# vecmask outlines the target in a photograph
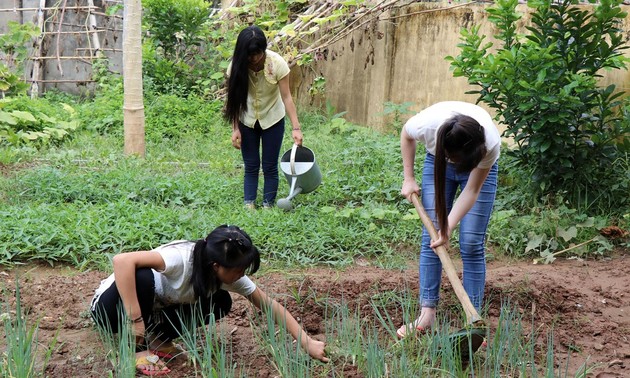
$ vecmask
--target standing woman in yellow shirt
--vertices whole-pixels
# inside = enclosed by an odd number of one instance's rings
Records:
[[[232,125],[232,143],[234,147],[241,150],[244,164],[244,202],[246,207],[254,209],[257,195],[259,170],[262,162],[264,178],[263,207],[273,207],[279,183],[278,162],[285,126],[284,118],[287,113],[292,125],[292,137],[295,143],[301,146],[303,137],[295,106],[289,88],[289,67],[286,61],[278,54],[267,49],[267,40],[262,30],[254,25],[246,28],[239,33],[236,43],[232,60],[228,68],[227,93],[224,116]],[[262,157],[259,151],[262,144]]]

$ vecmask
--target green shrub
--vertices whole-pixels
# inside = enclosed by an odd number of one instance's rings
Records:
[[[210,129],[214,127],[221,127],[224,123],[219,114],[223,103],[217,100],[209,101],[197,96],[191,96],[185,98],[174,95],[164,94],[166,95],[158,95],[148,100],[145,105],[146,125],[146,131],[148,139],[158,140],[165,138],[175,138],[187,134],[195,134],[201,137],[206,136],[210,134]],[[225,129],[230,129],[225,124]]]
[[[195,50],[202,42],[207,29],[207,24],[211,11],[210,4],[204,0],[143,0],[143,21],[148,32],[150,40],[163,51],[165,57],[176,60],[194,54]]]
[[[619,25],[625,16],[617,0],[603,0],[593,9],[575,6],[576,1],[568,0],[558,3],[545,0],[528,2],[535,9],[532,14],[532,25],[527,27],[529,35],[517,35],[516,22],[522,17],[514,11],[518,0],[499,0],[494,7],[488,9],[489,19],[499,30],[495,36],[502,44],[496,51],[478,35],[478,27],[462,31],[461,54],[456,57],[447,57],[454,69],[454,76],[467,76],[469,83],[481,88],[470,92],[480,95],[478,99],[495,109],[506,129],[504,135],[513,139],[517,147],[508,151],[521,163],[518,168],[531,184],[530,188],[540,197],[558,192],[573,205],[603,211],[615,211],[628,205],[626,173],[627,154],[630,150],[630,119],[626,116],[630,99],[615,91],[614,84],[604,88],[598,87],[597,79],[602,68],[616,69],[626,67],[622,50],[627,48]]]
[[[78,117],[85,129],[96,132],[103,135],[110,134],[119,136],[123,135],[124,116],[123,115],[123,81],[121,75],[110,73],[107,68],[107,60],[101,60],[94,63],[93,68],[93,77],[97,84],[92,98],[82,104],[79,108]]]
[[[221,39],[215,40],[210,44],[206,43],[211,33],[210,4],[203,0],[143,0],[144,11],[143,22],[148,36],[143,43],[143,71],[145,86],[148,92],[186,96],[195,94],[209,96],[218,90],[224,79],[224,73],[227,66],[227,56],[222,56],[217,45],[231,43],[233,39],[226,39],[226,34],[220,34]]]
[[[5,61],[0,63],[0,90],[2,97],[20,94],[24,94],[29,85],[21,79],[24,64],[29,55],[28,47],[32,40],[39,36],[40,32],[32,22],[26,22],[22,24],[14,21],[9,21],[7,25],[8,30],[5,34],[0,34],[0,60]]]

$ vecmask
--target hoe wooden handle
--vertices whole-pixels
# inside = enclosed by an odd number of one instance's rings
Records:
[[[458,299],[466,313],[467,321],[470,325],[480,326],[486,325],[483,320],[473,305],[458,276],[456,270],[448,253],[445,247],[442,245],[433,249],[439,258]],[[417,212],[429,234],[432,240],[437,240],[439,236],[431,220],[420,202],[416,193],[412,193],[411,198]]]

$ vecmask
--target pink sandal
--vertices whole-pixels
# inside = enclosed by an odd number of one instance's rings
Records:
[[[151,348],[151,352],[156,355],[162,358],[169,360],[175,358],[179,356],[186,355],[186,351],[177,344],[170,342],[161,344],[161,345],[155,348]]]
[[[157,355],[145,355],[136,358],[136,370],[141,373],[147,376],[152,376],[165,375],[170,373],[170,369],[161,361]],[[148,368],[151,367],[151,369]]]

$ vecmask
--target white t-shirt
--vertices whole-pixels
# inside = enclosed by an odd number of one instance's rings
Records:
[[[152,251],[160,253],[165,263],[165,269],[160,272],[153,270],[155,285],[155,308],[161,308],[176,304],[194,303],[195,299],[194,288],[190,282],[192,271],[192,251],[195,243],[187,240],[179,240],[157,247]],[[231,284],[222,284],[221,289],[237,293],[244,296],[249,296],[255,291],[256,287],[255,283],[247,276],[243,277]],[[114,274],[111,274],[108,278],[102,281],[100,286],[96,291],[95,296],[92,302],[93,306],[98,301],[98,297],[114,283]]]
[[[458,101],[447,101],[437,103],[423,110],[408,120],[404,126],[405,130],[410,137],[425,144],[427,151],[435,156],[437,136],[437,132],[446,120],[458,114],[469,116],[474,119],[484,128],[485,138],[485,143],[487,152],[485,156],[478,165],[478,168],[486,169],[491,167],[499,159],[501,139],[500,134],[490,114],[482,108],[476,105],[470,103]]]

